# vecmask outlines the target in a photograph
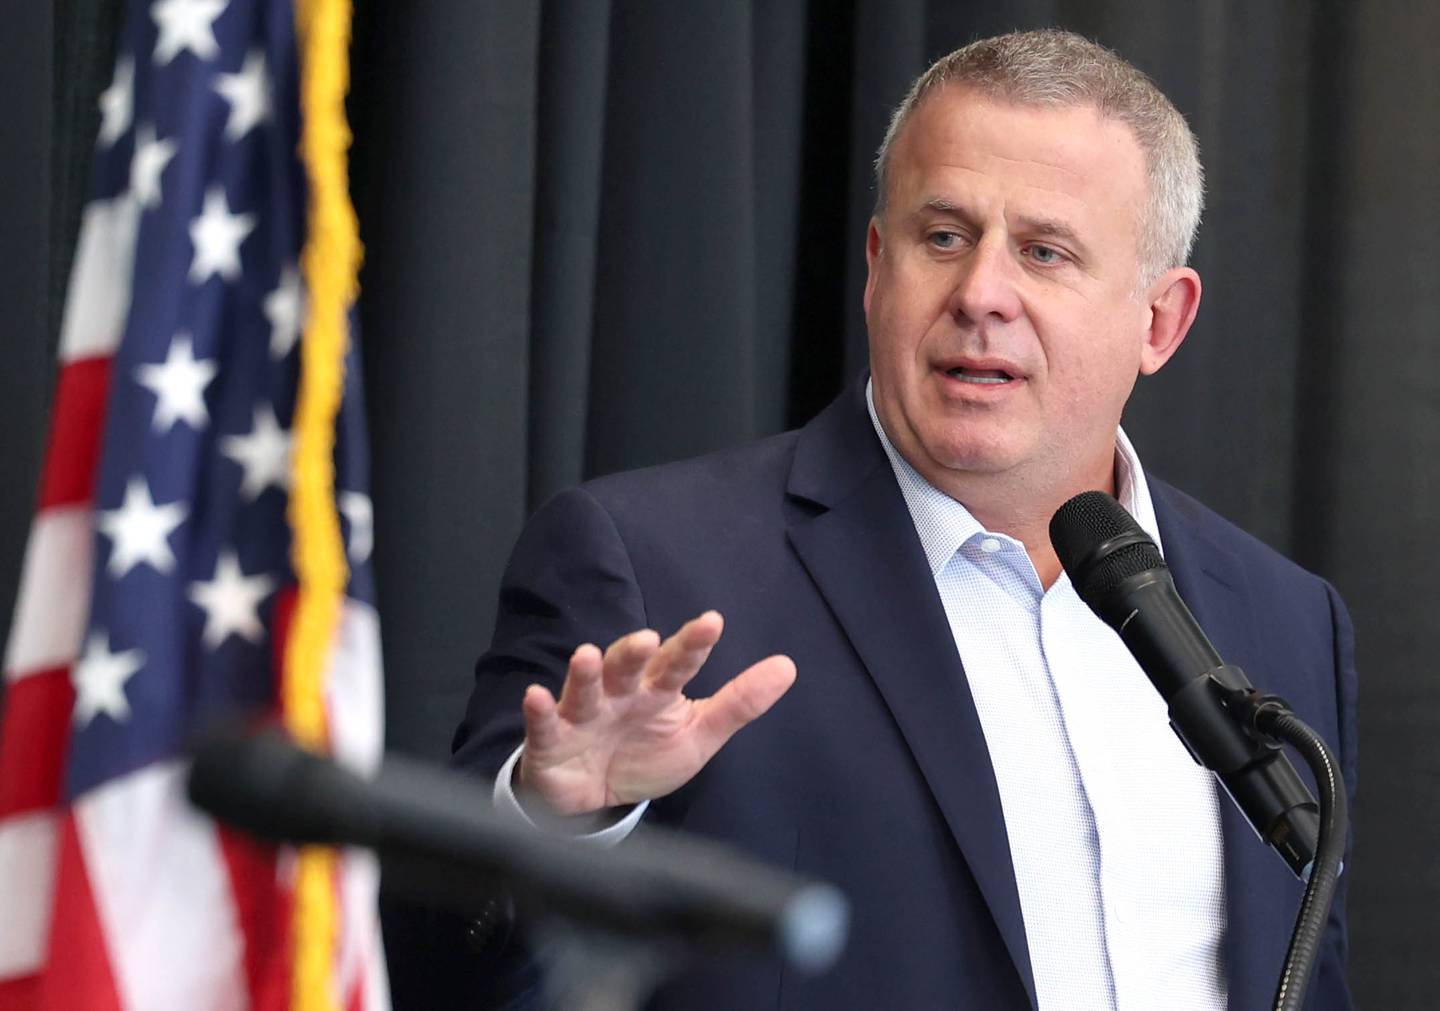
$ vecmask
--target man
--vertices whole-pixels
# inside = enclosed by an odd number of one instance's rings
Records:
[[[598,480],[550,501],[525,528],[504,581],[494,644],[478,665],[476,694],[457,738],[457,762],[496,778],[496,803],[521,815],[515,792],[562,815],[594,815],[601,840],[618,841],[638,819],[723,838],[758,856],[841,885],[855,906],[851,945],[837,969],[809,980],[766,965],[699,969],[659,996],[661,1006],[690,1008],[1263,1007],[1274,990],[1300,888],[1172,737],[1161,701],[1117,638],[1077,600],[1048,540],[1047,524],[1060,503],[1088,488],[1114,493],[1161,545],[1183,594],[1223,655],[1281,694],[1337,748],[1353,789],[1355,689],[1348,618],[1332,589],[1144,472],[1117,425],[1137,376],[1160,370],[1184,340],[1197,311],[1202,282],[1185,263],[1201,211],[1201,175],[1193,137],[1178,112],[1140,72],[1086,39],[1048,30],[981,40],[930,67],[898,109],[877,160],[877,207],[866,238],[870,376],[800,431],[700,460]],[[1347,1007],[1342,893],[1325,941],[1311,1007]]]

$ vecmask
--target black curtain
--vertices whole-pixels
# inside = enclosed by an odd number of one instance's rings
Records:
[[[1439,591],[1425,567],[1440,556],[1440,306],[1431,277],[1440,272],[1440,139],[1439,8],[1400,0],[1186,3],[1149,0],[850,0],[735,0],[674,4],[621,0],[494,0],[398,4],[359,0],[354,53],[353,184],[367,249],[361,314],[375,466],[376,541],[392,748],[441,759],[469,688],[469,666],[487,641],[499,572],[524,515],[555,490],[594,474],[686,456],[803,423],[864,364],[862,231],[873,197],[868,166],[893,103],[927,62],[976,36],[1054,24],[1100,39],[1152,75],[1196,127],[1208,176],[1208,205],[1195,262],[1207,285],[1198,323],[1174,364],[1138,388],[1125,422],[1147,465],[1339,586],[1356,617],[1361,671],[1361,779],[1351,900],[1353,985],[1363,1007],[1431,1007],[1440,967],[1432,952],[1439,898],[1440,678],[1431,672]],[[12,34],[0,72],[15,79],[5,129],[0,247],[9,369],[0,370],[8,433],[0,517],[0,625],[8,615],[42,442],[58,304],[93,129],[93,98],[108,80],[104,2],[71,0],[45,11],[25,6],[30,36]],[[419,1003],[438,941],[397,913],[389,936],[397,999]]]

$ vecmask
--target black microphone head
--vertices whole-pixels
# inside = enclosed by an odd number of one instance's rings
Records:
[[[187,793],[191,803],[218,819],[259,838],[280,842],[325,843],[354,841],[354,811],[364,806],[357,798],[362,785],[358,778],[330,761],[300,748],[281,732],[272,728],[254,733],[225,728],[210,733],[195,747],[187,782]]]
[[[1049,528],[1052,544],[1077,593],[1085,603],[1107,620],[1108,602],[1119,585],[1130,577],[1146,571],[1167,569],[1158,548],[1129,513],[1112,497],[1100,491],[1088,491],[1066,501],[1053,516]]]

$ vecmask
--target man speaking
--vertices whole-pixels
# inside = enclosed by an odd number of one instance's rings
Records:
[[[660,994],[659,1006],[693,1008],[1262,1008],[1271,999],[1301,888],[1174,737],[1161,699],[1117,636],[1078,599],[1049,542],[1048,521],[1062,502],[1089,488],[1111,492],[1160,546],[1182,594],[1223,656],[1281,696],[1331,743],[1354,790],[1355,682],[1348,616],[1332,589],[1146,472],[1118,423],[1136,378],[1162,369],[1183,342],[1200,304],[1201,278],[1186,263],[1201,213],[1202,179],[1194,138],[1180,114],[1144,75],[1106,49],[1066,32],[1038,31],[978,41],[943,58],[922,75],[897,109],[876,161],[877,202],[866,239],[870,371],[803,429],[701,459],[597,480],[550,500],[525,527],[504,579],[495,636],[457,740],[457,763],[495,780],[496,803],[523,815],[515,796],[565,815],[589,815],[600,841],[620,841],[639,819],[723,839],[759,857],[839,885],[854,904],[851,942],[836,969],[807,979],[764,964],[700,968]],[[1348,1008],[1343,884],[1310,991],[1314,1008]]]

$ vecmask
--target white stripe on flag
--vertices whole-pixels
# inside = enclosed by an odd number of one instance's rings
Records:
[[[383,688],[380,633],[377,612],[368,604],[346,598],[326,680],[331,745],[338,761],[368,776],[378,768],[383,752]],[[358,983],[362,995],[361,1006],[369,1011],[380,1011],[391,1006],[377,911],[379,868],[373,854],[359,850],[344,850],[341,857],[339,889],[342,917],[336,978],[347,996]]]
[[[365,976],[361,1002],[362,1011],[388,1011],[391,1007],[391,997],[388,985],[388,972],[385,960],[381,928],[377,916],[364,966]]]
[[[242,940],[227,869],[214,825],[191,808],[184,796],[185,764],[171,762],[150,766],[107,783],[80,797],[75,810],[82,851],[124,1007],[149,1011],[188,1011],[197,1007],[217,1011],[247,1006],[246,985],[242,968]]]
[[[59,815],[49,810],[0,819],[0,893],[3,897],[5,928],[0,934],[0,979],[30,975],[40,970],[44,963],[54,904],[54,883],[58,844]]]
[[[139,217],[139,204],[128,194],[108,200],[96,200],[87,205],[84,212],[68,288],[69,293],[61,329],[59,356],[61,364],[82,358],[111,355],[120,342],[131,300],[131,286]]]
[[[371,605],[347,597],[343,605],[340,624],[326,677],[328,714],[333,754],[339,762],[364,774],[371,774],[378,768],[383,752],[383,710],[384,704],[379,616]]]
[[[16,609],[4,662],[7,680],[15,681],[31,673],[70,664],[79,653],[88,612],[94,545],[91,512],[87,505],[46,509],[37,516],[31,530],[18,591]]]
[[[339,877],[341,920],[337,964],[337,977],[342,993],[348,995],[357,984],[363,996],[361,1006],[372,1011],[389,1007],[388,986],[380,937],[377,900],[380,872],[378,861],[372,851],[358,849],[341,850]]]

